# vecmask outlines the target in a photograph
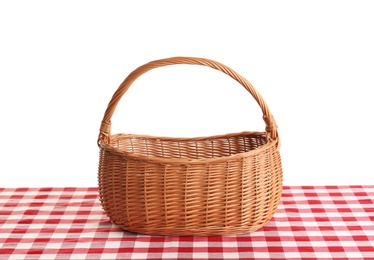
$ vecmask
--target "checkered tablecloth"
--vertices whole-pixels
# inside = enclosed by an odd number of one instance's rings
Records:
[[[150,236],[125,232],[113,225],[104,214],[99,202],[97,188],[0,188],[0,259],[374,259],[374,185],[372,186],[301,186],[284,187],[281,204],[273,218],[267,225],[257,232],[235,236],[179,237]]]

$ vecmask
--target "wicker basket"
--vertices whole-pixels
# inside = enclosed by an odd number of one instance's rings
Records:
[[[209,59],[185,57],[175,57],[150,62],[136,69],[127,77],[114,94],[105,113],[101,126],[98,141],[100,152],[99,171],[98,175],[100,200],[104,210],[112,222],[126,230],[139,233],[155,235],[217,235],[246,233],[255,231],[262,227],[271,219],[279,203],[282,190],[282,169],[279,151],[280,143],[275,122],[266,104],[260,95],[247,80],[231,69],[224,65]],[[188,64],[203,65],[222,71],[237,81],[250,92],[261,108],[266,125],[266,132],[242,132],[209,137],[183,138],[158,137],[128,134],[110,134],[111,118],[120,99],[134,81],[144,73],[152,69],[173,64]]]

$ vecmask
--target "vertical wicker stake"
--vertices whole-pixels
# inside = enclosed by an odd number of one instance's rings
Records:
[[[246,79],[225,65],[208,59],[187,57],[174,57],[150,62],[131,72],[114,94],[109,104],[102,121],[98,142],[100,149],[99,171],[98,175],[100,199],[104,210],[113,223],[128,231],[154,235],[217,235],[246,233],[255,231],[264,226],[271,218],[275,212],[280,200],[282,189],[282,168],[279,147],[280,142],[275,121],[262,97]],[[136,79],[144,73],[152,69],[173,64],[190,64],[207,66],[221,71],[240,83],[254,98],[261,108],[266,127],[264,132],[243,132],[207,137],[185,138],[158,137],[128,134],[110,134],[111,118],[120,99]]]

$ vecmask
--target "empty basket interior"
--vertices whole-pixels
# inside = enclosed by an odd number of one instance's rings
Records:
[[[175,158],[198,159],[224,157],[246,152],[257,149],[267,143],[266,133],[257,132],[249,132],[247,133],[236,134],[230,135],[209,137],[205,138],[166,138],[149,136],[149,137],[133,135],[117,134],[112,136],[111,141],[111,146],[121,152],[131,153],[135,155],[154,157],[167,158],[173,159]]]

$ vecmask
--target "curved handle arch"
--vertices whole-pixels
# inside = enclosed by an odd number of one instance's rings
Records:
[[[164,59],[155,60],[145,64],[132,71],[120,85],[112,97],[111,101],[110,101],[106,110],[101,124],[98,142],[104,141],[105,143],[109,144],[111,122],[111,118],[121,98],[129,88],[134,81],[143,74],[150,70],[160,67],[171,65],[181,64],[200,65],[209,67],[220,71],[226,74],[241,84],[253,97],[261,108],[266,126],[266,131],[272,139],[276,139],[278,136],[276,123],[266,103],[262,97],[252,85],[249,81],[233,70],[225,65],[209,59],[193,57],[172,57]]]

